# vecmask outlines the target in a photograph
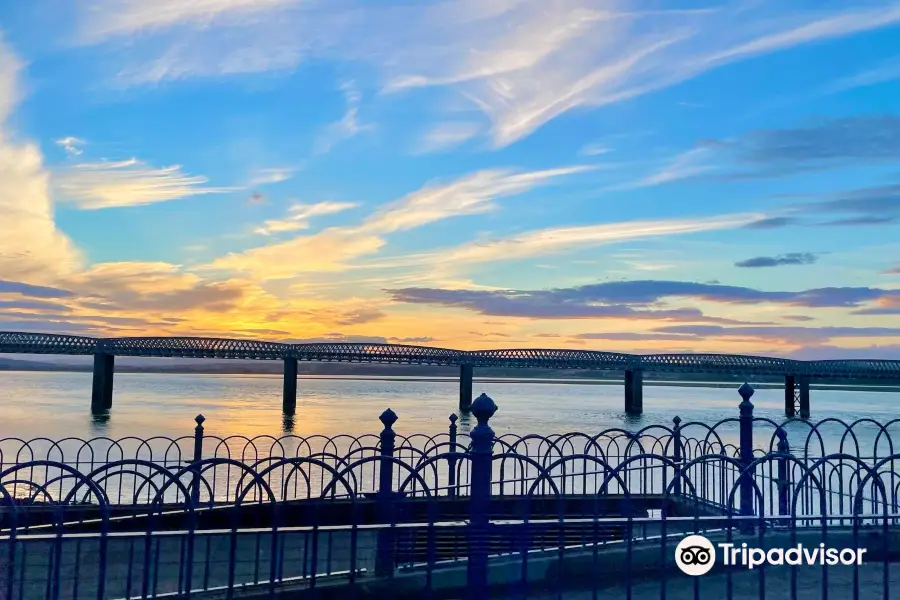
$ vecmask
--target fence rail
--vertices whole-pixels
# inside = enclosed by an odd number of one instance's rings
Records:
[[[672,569],[677,541],[688,534],[703,533],[724,543],[787,544],[865,543],[883,565],[881,581],[871,566],[855,565],[849,583],[855,597],[892,590],[889,562],[899,554],[900,485],[890,423],[822,421],[777,423],[753,416],[752,387],[744,385],[738,416],[712,425],[673,420],[672,426],[651,426],[634,433],[614,428],[595,434],[496,436],[489,424],[497,406],[484,394],[471,406],[478,423],[468,435],[458,434],[453,416],[447,434],[401,437],[393,430],[398,418],[389,408],[381,416],[382,432],[362,437],[215,438],[206,434],[200,416],[193,435],[178,439],[0,440],[0,598],[45,598],[230,597],[292,593],[365,597],[366,590],[406,590],[413,595],[440,595],[456,586],[469,598],[555,597],[574,586],[587,588],[594,597],[630,597],[632,593],[693,598],[698,587],[684,588],[684,577]],[[763,595],[765,580],[747,583],[744,571],[723,570],[725,597],[752,586]],[[793,598],[809,586],[797,581],[810,573],[792,565],[790,574],[772,575]],[[815,584],[827,594],[829,566],[824,563]]]

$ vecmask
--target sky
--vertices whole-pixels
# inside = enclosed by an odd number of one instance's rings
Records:
[[[98,336],[202,336],[293,341],[319,340],[389,342],[471,349],[542,347],[632,352],[716,352],[818,358],[900,358],[900,64],[900,2],[649,0],[37,0],[0,3],[0,329]]]

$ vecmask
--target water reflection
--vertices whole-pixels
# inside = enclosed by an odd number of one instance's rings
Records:
[[[294,413],[283,413],[282,418],[282,432],[285,434],[292,434],[294,431]]]
[[[108,428],[108,424],[110,420],[110,413],[109,409],[98,409],[96,410],[92,410],[91,415],[92,419],[91,428],[92,433],[99,436],[105,434]]]
[[[295,435],[378,434],[383,427],[377,418],[389,405],[400,418],[394,428],[399,435],[447,433],[449,415],[458,405],[458,383],[404,380],[301,379],[295,416],[282,413],[282,377],[117,373],[114,404],[111,410],[90,414],[91,373],[0,372],[0,436],[61,438],[66,437],[191,436],[195,426],[194,417],[201,411],[208,420],[204,425],[209,435]],[[498,435],[508,434],[582,432],[594,434],[608,428],[638,429],[651,425],[671,425],[676,413],[684,420],[708,423],[736,417],[740,398],[736,389],[644,386],[644,414],[638,417],[624,415],[622,385],[579,385],[476,381],[473,394],[488,393],[500,408],[489,423]],[[894,419],[900,396],[897,392],[863,392],[815,389],[812,400],[813,420],[835,417],[851,421],[865,416],[883,423]],[[758,389],[753,398],[755,416],[783,420],[783,389]],[[460,413],[457,424],[460,435],[469,433],[477,422],[472,414]],[[809,432],[797,426],[789,429],[791,441],[805,439]],[[27,404],[13,400],[28,397]]]
[[[637,430],[641,428],[646,424],[648,424],[643,414],[637,415],[622,412],[622,419],[624,424],[624,428],[630,430]]]
[[[459,411],[458,413],[457,430],[458,434],[469,434],[471,430],[478,421],[469,412]]]

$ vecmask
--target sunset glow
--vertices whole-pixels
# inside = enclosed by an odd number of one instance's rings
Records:
[[[900,358],[900,113],[900,3],[737,2],[702,5],[621,0],[474,0],[401,2],[290,0],[49,0],[0,6],[0,330],[70,333],[100,337],[171,335],[406,343],[460,348],[568,347],[629,352],[721,352],[817,358]]]

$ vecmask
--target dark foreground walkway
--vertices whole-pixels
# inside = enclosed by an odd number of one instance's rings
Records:
[[[756,600],[763,598],[774,600],[790,598],[800,600],[820,600],[825,597],[835,600],[877,598],[885,598],[884,585],[884,564],[862,564],[858,570],[858,586],[854,579],[854,568],[841,566],[829,568],[827,574],[827,597],[823,587],[823,567],[797,567],[796,596],[791,593],[791,567],[768,567],[764,572],[764,581],[760,580],[760,572],[756,570],[736,572],[731,575],[732,595],[728,596],[728,577],[724,574],[710,575],[698,577],[678,576],[667,579],[665,587],[665,596],[661,596],[661,581],[651,581],[636,583],[631,587],[631,599],[652,600],[662,598],[669,600],[719,599]],[[628,597],[626,588],[622,586],[591,591],[576,591],[564,592],[561,596],[556,592],[527,594],[526,599],[547,600],[561,598],[568,600],[586,600],[596,598],[607,600],[623,600]],[[889,597],[900,597],[900,565],[890,565],[887,581]],[[509,595],[509,600],[523,596]],[[858,587],[858,596],[853,592]],[[765,595],[760,594],[762,586]]]

